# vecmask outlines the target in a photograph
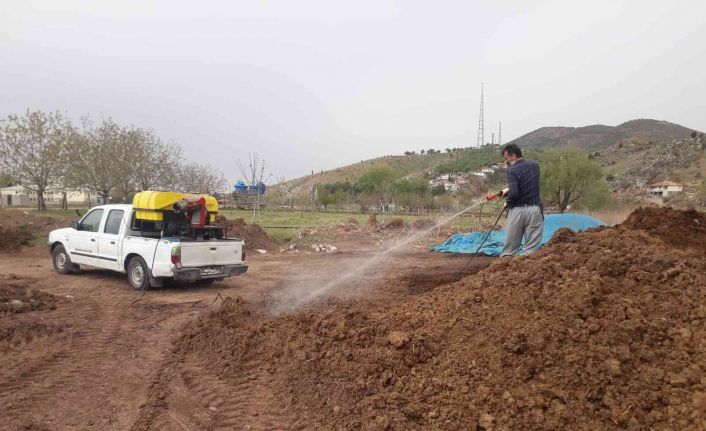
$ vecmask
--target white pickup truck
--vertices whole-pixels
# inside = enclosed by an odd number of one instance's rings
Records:
[[[136,289],[141,290],[162,285],[164,279],[211,282],[247,272],[245,261],[244,244],[240,239],[214,238],[187,239],[176,237],[164,237],[156,223],[151,226],[135,222],[135,211],[131,205],[105,205],[93,208],[78,222],[74,222],[72,227],[55,230],[49,234],[48,242],[55,270],[62,274],[78,272],[81,265],[113,270],[127,274],[128,281]]]

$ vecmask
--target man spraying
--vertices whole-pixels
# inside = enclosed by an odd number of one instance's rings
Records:
[[[491,200],[498,196],[505,197],[508,210],[506,229],[506,237],[501,257],[515,255],[520,251],[522,240],[524,235],[524,245],[520,254],[525,255],[532,254],[539,249],[543,232],[543,217],[540,196],[540,171],[539,166],[536,162],[523,159],[521,149],[516,144],[508,144],[502,148],[503,158],[508,166],[507,173],[508,187],[497,194],[487,194],[486,199]]]

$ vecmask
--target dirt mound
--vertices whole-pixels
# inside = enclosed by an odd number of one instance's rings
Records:
[[[0,285],[0,313],[9,312],[18,313],[39,310],[52,310],[56,309],[57,300],[55,296],[41,291],[29,288],[25,284],[18,281],[9,281]]]
[[[391,301],[343,303],[324,309],[310,309],[272,319],[262,308],[229,298],[220,310],[193,323],[176,343],[175,352],[200,357],[206,365],[235,382],[248,361],[264,361],[273,380],[270,388],[283,407],[294,413],[311,428],[340,429],[706,429],[706,259],[692,250],[671,246],[662,230],[635,216],[625,225],[576,234],[564,229],[535,256],[499,260],[484,271],[422,294]],[[670,212],[662,218],[667,230],[695,215]],[[705,233],[692,228],[693,243],[706,241]]]
[[[245,248],[248,250],[262,249],[267,250],[272,250],[276,247],[263,228],[258,223],[247,224],[243,218],[228,219],[224,216],[216,216],[216,224],[225,227],[228,237],[236,237],[245,241]]]
[[[334,236],[332,237],[345,236],[351,234],[359,234],[366,230],[359,225],[355,219],[351,219],[344,222],[323,225],[316,227],[304,227],[298,230],[296,234],[297,238],[301,239],[312,236]]]
[[[21,225],[16,227],[6,227],[0,226],[0,252],[4,252],[15,251],[24,245],[28,245],[32,239],[34,239],[36,235],[28,225]]]
[[[693,210],[681,211],[666,207],[660,208],[653,208],[640,208],[634,211],[621,225],[627,228],[643,230],[657,237],[674,246],[698,249],[706,253],[706,217],[703,213]]]
[[[378,230],[382,231],[399,230],[408,229],[410,225],[401,218],[394,218],[382,224],[378,227]]]
[[[411,225],[412,229],[419,230],[425,230],[430,229],[436,226],[436,224],[433,220],[429,219],[419,219],[414,221]]]

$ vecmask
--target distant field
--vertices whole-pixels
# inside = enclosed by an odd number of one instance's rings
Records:
[[[352,218],[362,225],[366,225],[368,218],[368,214],[359,214],[328,212],[322,212],[266,211],[259,211],[253,221],[253,211],[239,210],[223,210],[220,212],[228,218],[243,218],[248,223],[254,222],[263,226],[272,239],[276,242],[280,243],[292,240],[298,230],[304,227],[314,227],[342,222]],[[448,225],[453,229],[473,230],[478,228],[479,221],[479,209],[475,208],[472,216],[457,217]],[[428,215],[410,215],[378,214],[377,219],[380,224],[393,218],[402,218],[410,224],[419,219],[429,219],[440,220],[445,216],[439,215],[432,217]],[[497,214],[497,210],[486,206],[483,210],[483,224],[491,223]]]
[[[243,210],[221,210],[220,213],[230,219],[243,218],[248,223],[255,222],[264,227],[270,237],[277,243],[284,243],[294,239],[298,230],[304,227],[315,227],[343,222],[350,219],[355,219],[360,225],[366,225],[368,220],[368,214],[335,212],[311,211],[261,211],[256,213],[253,221],[253,211]],[[44,217],[60,220],[66,220],[66,226],[71,221],[80,219],[75,209],[65,210],[52,209],[43,213],[33,209],[12,209],[13,212],[27,212],[33,216]],[[454,230],[469,231],[478,229],[479,223],[480,208],[474,208],[471,213],[455,219],[445,226]],[[441,220],[448,215],[411,215],[377,214],[378,223],[384,223],[394,218],[402,218],[410,224],[419,219]],[[485,228],[494,221],[499,209],[493,206],[486,205],[482,210],[482,220]],[[311,237],[304,241],[318,241],[331,240],[335,238]],[[35,243],[44,243],[47,235],[42,235]],[[81,209],[79,214],[85,214],[87,210]],[[504,219],[499,223],[502,225]]]

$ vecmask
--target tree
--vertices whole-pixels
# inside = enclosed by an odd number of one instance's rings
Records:
[[[47,210],[44,196],[48,188],[56,186],[64,173],[68,153],[69,143],[74,136],[70,122],[59,113],[47,113],[27,110],[24,116],[11,115],[5,120],[0,123],[0,167],[16,183],[36,193],[37,197],[37,206],[40,211]]]
[[[177,177],[182,160],[182,147],[175,143],[162,141],[152,129],[136,129],[136,138],[139,144],[135,149],[135,155],[133,159],[133,177],[134,185],[137,190],[142,191],[158,188],[169,189],[174,187],[178,181]]]
[[[603,205],[608,196],[608,189],[600,165],[595,161],[589,159],[585,153],[578,149],[560,149],[558,150],[548,150],[542,153],[539,158],[541,171],[541,188],[544,201],[549,204],[555,204],[559,206],[559,210],[563,213],[569,205],[582,201],[595,207]]]
[[[8,187],[13,185],[13,183],[12,179],[8,174],[0,172],[0,187],[5,188],[3,187]]]
[[[410,193],[418,195],[422,195],[428,192],[429,188],[428,181],[421,178],[412,178],[408,179],[404,179],[396,181],[394,185],[394,191],[395,195],[403,193]]]
[[[443,195],[446,191],[446,189],[444,185],[443,184],[439,184],[431,188],[431,192],[432,196],[438,196]]]
[[[89,119],[83,119],[83,132],[76,134],[76,139],[71,148],[70,168],[67,174],[69,178],[67,182],[94,191],[107,203],[110,193],[122,183],[129,181],[133,174],[134,143],[125,130],[109,118],[102,120],[98,127],[94,127]]]
[[[421,150],[420,153],[420,154],[424,155],[425,154],[425,150]]]
[[[373,165],[364,171],[357,181],[356,186],[360,191],[366,192],[374,196],[381,206],[389,201],[395,179],[397,175],[393,168],[387,165]]]
[[[222,172],[208,165],[199,164],[194,162],[185,164],[180,167],[178,175],[178,180],[176,187],[179,191],[187,193],[206,194],[213,194],[223,190],[225,186],[226,180]]]

